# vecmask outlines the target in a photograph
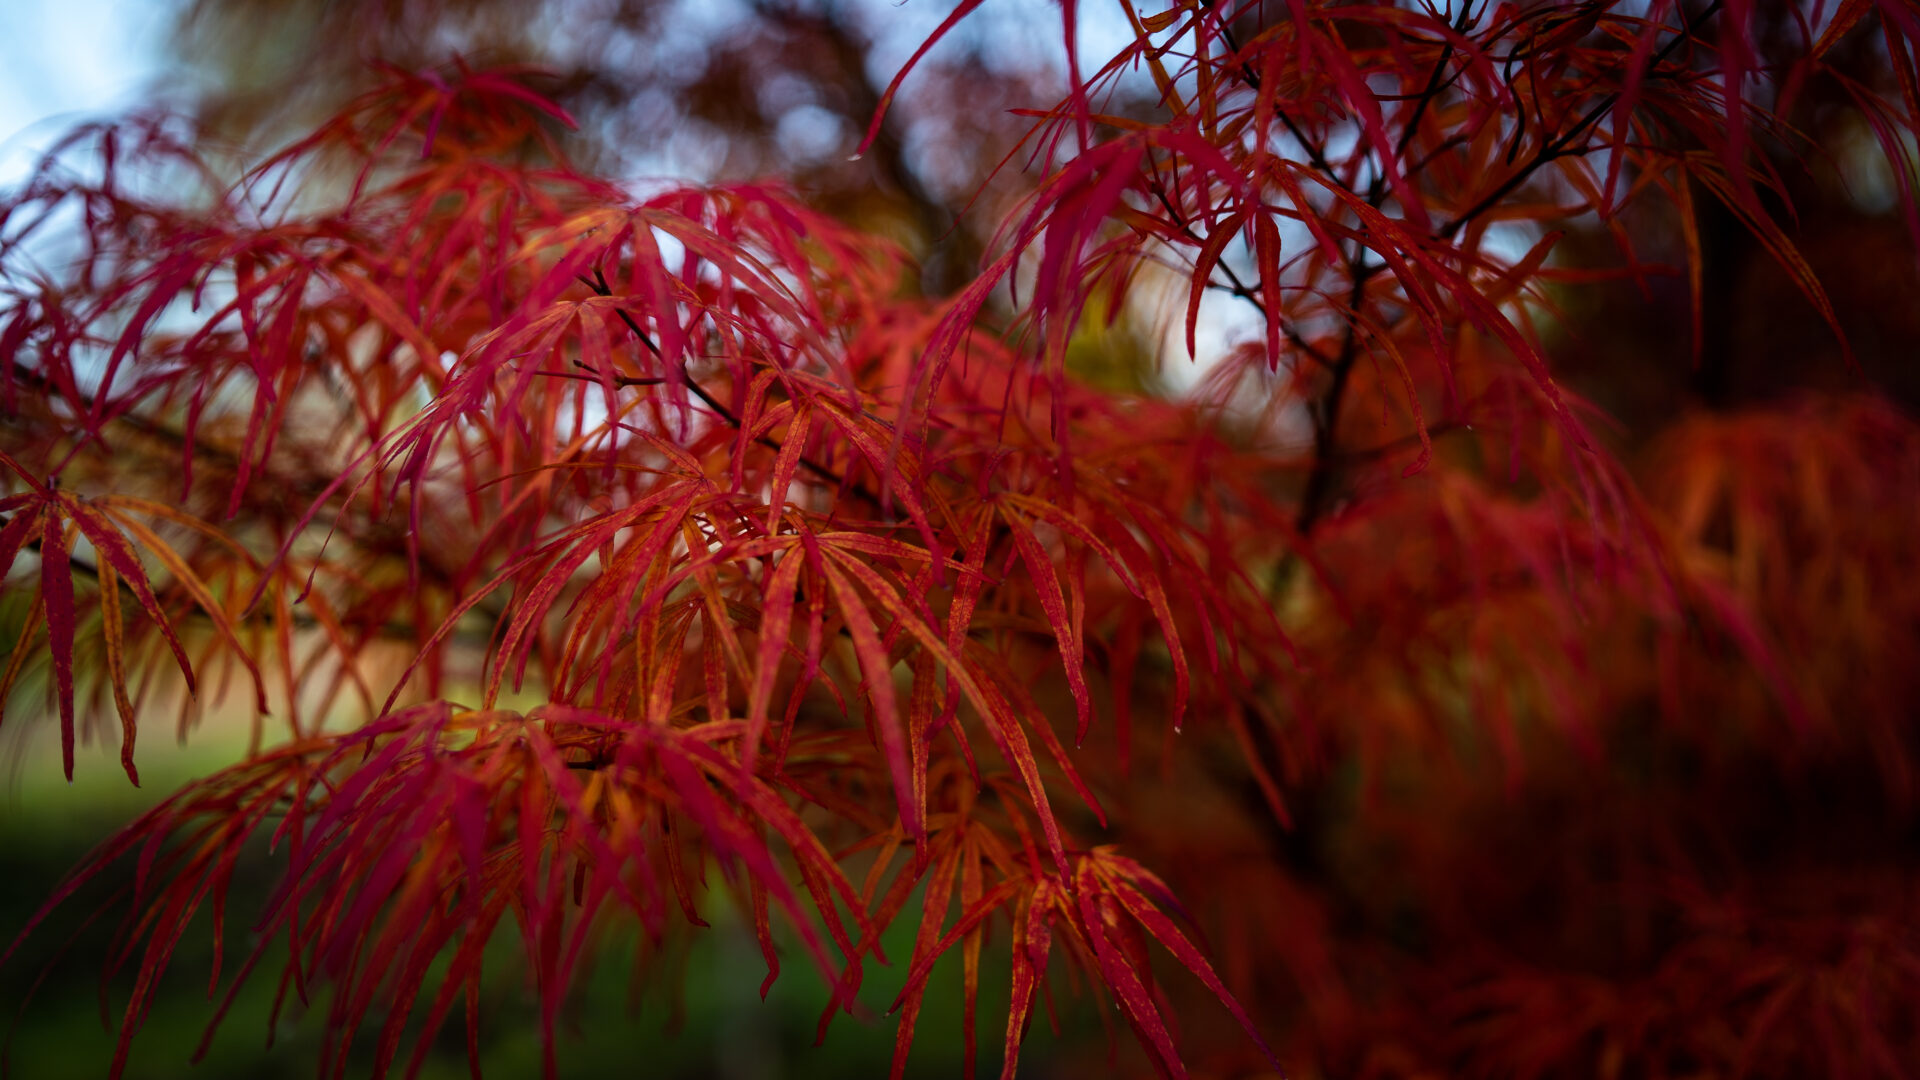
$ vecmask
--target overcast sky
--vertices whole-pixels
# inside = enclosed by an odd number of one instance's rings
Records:
[[[0,36],[0,186],[12,185],[24,177],[41,151],[77,122],[137,105],[159,68],[158,36],[166,30],[170,5],[160,0],[0,0],[0,24],[7,28]]]

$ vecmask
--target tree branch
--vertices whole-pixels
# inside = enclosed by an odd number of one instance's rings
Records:
[[[860,497],[872,505],[885,511],[891,506],[858,481],[849,480],[845,475],[813,460],[803,453],[798,458],[799,465],[823,480]],[[679,371],[683,382],[694,395],[729,426],[737,430],[743,428],[743,421],[728,407],[705,389],[682,362]],[[635,336],[659,359],[665,360],[659,348],[631,315],[623,309],[615,308],[615,312]],[[577,279],[602,298],[612,294],[603,272],[596,267],[593,280],[577,274]],[[618,386],[647,386],[663,384],[669,380],[655,377],[630,377],[611,374],[611,378]],[[777,453],[783,450],[783,443],[763,434],[754,438],[756,443]],[[576,365],[596,375],[602,374],[577,359]]]

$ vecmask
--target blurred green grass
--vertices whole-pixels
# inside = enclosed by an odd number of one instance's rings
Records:
[[[812,1045],[828,987],[798,946],[782,942],[782,974],[763,1002],[757,991],[766,969],[751,931],[728,896],[702,897],[700,911],[715,927],[674,935],[641,979],[634,974],[638,931],[631,923],[606,926],[591,965],[561,1014],[558,1054],[560,1076],[794,1080],[888,1075],[896,1024],[883,1013],[904,982],[915,926],[903,916],[882,940],[892,966],[869,963],[861,1000],[866,1016],[836,1016],[823,1046]],[[10,718],[5,755],[14,771],[0,797],[0,936],[9,942],[89,849],[179,786],[234,760],[245,748],[245,728],[211,724],[184,746],[151,736],[140,745],[141,789],[128,784],[113,746],[82,746],[73,784],[62,777],[56,728],[43,721],[24,726]],[[284,951],[249,979],[199,1064],[188,1063],[252,938],[249,921],[275,884],[279,863],[260,846],[235,874],[220,994],[207,996],[214,945],[210,915],[203,911],[182,940],[130,1050],[128,1080],[211,1079],[317,1076],[325,1030],[325,997],[306,1008],[289,999],[268,1047],[267,1026]],[[7,1076],[15,1080],[59,1080],[107,1075],[133,975],[124,970],[102,989],[101,973],[125,904],[87,921],[134,873],[128,861],[91,883],[34,932],[0,972],[0,1026],[11,1026]],[[497,938],[488,949],[478,1042],[488,1078],[538,1077],[542,1066],[536,1000],[517,962],[518,941]],[[931,978],[907,1075],[961,1075],[961,979],[956,958],[948,958]],[[983,955],[979,1001],[979,1074],[999,1075],[1008,978],[1004,927]],[[465,1023],[457,1009],[431,1047],[421,1076],[430,1080],[468,1078]],[[1044,1018],[1034,1024],[1022,1053],[1021,1076],[1043,1076],[1056,1041]],[[379,1016],[359,1033],[346,1076],[371,1076]],[[1083,1000],[1063,1012],[1070,1036],[1094,1023]],[[403,1067],[415,1043],[410,1033],[398,1061]]]

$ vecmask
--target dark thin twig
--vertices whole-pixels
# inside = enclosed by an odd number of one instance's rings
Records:
[[[1593,148],[1588,146],[1573,147],[1618,101],[1621,95],[1618,90],[1604,96],[1570,129],[1560,136],[1546,140],[1530,160],[1504,182],[1435,232],[1436,239],[1450,240],[1460,229],[1519,188],[1538,169],[1559,158],[1584,155]],[[1697,29],[1721,9],[1723,0],[1714,1],[1682,26],[1673,39],[1655,54],[1647,67],[1649,78],[1680,45],[1692,40]]]
[[[1358,313],[1366,281],[1380,266],[1356,267],[1354,289],[1349,302],[1350,321],[1339,356],[1333,368],[1333,380],[1326,393],[1318,400],[1314,417],[1315,439],[1314,460],[1296,522],[1296,529],[1304,536],[1325,512],[1331,495],[1337,455],[1335,437],[1349,370],[1358,356]],[[1544,143],[1531,161],[1471,208],[1435,232],[1437,239],[1450,239],[1461,227],[1512,193],[1538,168],[1559,157],[1586,152],[1588,148],[1572,149],[1620,98],[1614,91],[1590,108],[1570,130]],[[1702,13],[1688,19],[1675,38],[1656,53],[1648,70],[1655,70],[1683,43],[1692,39],[1698,28],[1718,10],[1724,0],[1714,0]],[[1377,207],[1385,191],[1378,178],[1369,193],[1369,202]]]
[[[179,450],[198,462],[210,462],[223,469],[238,470],[241,457],[233,451],[210,443],[200,436],[189,438],[186,434],[156,420],[131,411],[122,411],[108,419],[140,436]],[[268,469],[264,462],[254,467],[254,483],[249,485],[249,491],[263,491],[283,494],[288,491],[305,498],[316,498],[328,488],[325,483],[310,476],[289,476]],[[419,554],[419,562],[434,580],[450,586],[460,580],[461,569],[445,564],[435,552],[423,549]],[[0,358],[0,363],[8,368],[8,377],[16,381],[33,384],[44,390],[52,386],[46,376],[9,358]],[[355,541],[371,554],[402,555],[393,546],[376,544],[369,536],[356,534]],[[476,609],[495,618],[498,614],[490,604]],[[90,405],[94,398],[82,393],[78,400],[81,405]],[[104,438],[96,437],[102,447],[106,445]],[[75,566],[84,570],[81,563],[76,561]]]
[[[820,478],[862,498],[874,506],[885,509],[886,505],[879,496],[857,481],[851,481],[842,474],[801,454],[797,464]],[[704,404],[732,428],[741,429],[744,423],[732,410],[705,389],[682,362],[678,371],[686,387]],[[660,349],[629,313],[617,307],[615,312],[630,330],[657,358],[664,359]],[[593,280],[577,274],[576,278],[601,297],[610,297],[612,293],[603,272],[596,267]],[[610,376],[619,386],[658,385],[669,380],[653,377],[639,378],[616,375]],[[763,435],[753,438],[757,444],[777,452],[783,450],[783,443],[768,436]],[[577,360],[575,365],[598,375],[597,370]]]
[[[641,377],[602,372],[581,360],[576,359],[573,365],[589,373],[584,375],[567,372],[554,372],[544,371],[539,373],[553,377],[591,381],[607,380],[617,387],[648,386],[661,385],[670,381],[662,377]]]
[[[1411,116],[1405,125],[1395,151],[1395,157],[1404,157],[1409,146],[1429,106],[1440,91],[1445,70],[1453,55],[1453,44],[1449,41],[1444,47],[1424,89],[1419,96]]]
[[[1360,265],[1361,252],[1355,252],[1353,283],[1347,307],[1348,326],[1343,336],[1340,354],[1331,368],[1333,379],[1325,394],[1313,404],[1314,456],[1295,522],[1296,533],[1305,536],[1326,510],[1329,503],[1336,466],[1337,449],[1335,444],[1342,403],[1350,374],[1358,358],[1360,313],[1368,280],[1379,270],[1382,264]]]
[[[1268,314],[1264,301],[1256,291],[1242,281],[1234,270],[1223,259],[1215,264],[1227,277],[1228,285],[1208,280],[1207,287],[1227,292],[1252,304],[1265,318]],[[1301,337],[1293,323],[1281,319],[1281,329],[1283,334],[1294,347],[1323,366],[1331,366],[1332,359]],[[1170,200],[1163,185],[1156,182],[1153,193],[1182,234],[1197,244],[1204,243]]]
[[[370,628],[376,637],[398,641],[418,641],[419,633],[413,626],[395,621],[386,621]],[[102,578],[98,566],[92,561],[68,552],[67,563],[72,572],[97,583]],[[123,603],[140,612],[139,594],[126,578],[116,575],[117,591]],[[319,619],[295,607],[290,610],[290,625],[303,630],[325,626]],[[169,613],[170,621],[186,618],[210,621],[211,616],[198,605],[187,607],[184,613]],[[277,622],[277,615],[269,609],[250,616],[253,625],[271,629]],[[43,539],[36,537],[26,541],[22,547],[38,556],[43,552]],[[462,637],[473,643],[484,644],[492,636],[490,628],[485,634],[475,631]],[[4,527],[13,517],[8,514],[0,514],[0,527]],[[353,620],[341,620],[345,624],[351,624]]]
[[[1325,157],[1324,147],[1308,139],[1288,113],[1276,106],[1274,113],[1289,133],[1307,153],[1309,162],[1316,169],[1344,188],[1350,189],[1345,181]],[[1243,60],[1238,66],[1242,79],[1257,93],[1262,87],[1262,78]],[[1240,48],[1227,15],[1221,15],[1221,36],[1229,48],[1237,54]],[[1214,6],[1213,0],[1206,0],[1204,6],[1210,9]]]
[[[1361,463],[1387,457],[1423,445],[1423,439],[1419,433],[1414,433],[1373,446],[1361,449],[1337,452],[1334,456],[1339,463],[1346,465]],[[1444,421],[1426,427],[1426,435],[1429,440],[1459,431],[1471,430],[1470,425],[1457,421]]]

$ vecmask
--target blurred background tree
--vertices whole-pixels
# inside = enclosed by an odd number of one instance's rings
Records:
[[[850,158],[894,76],[945,13],[942,6],[855,0],[195,0],[181,5],[171,47],[194,89],[195,110],[217,137],[259,145],[304,129],[377,80],[376,60],[421,69],[460,55],[479,66],[523,64],[548,73],[541,87],[583,121],[566,146],[582,166],[605,176],[728,182],[778,176],[826,212],[904,243],[916,255],[927,294],[945,295],[969,280],[990,233],[1028,188],[1031,120],[1015,113],[1056,95],[1067,77],[1055,3],[1009,0],[984,5],[946,37],[902,88],[866,155]],[[1691,322],[1688,282],[1681,274],[1565,292],[1558,335],[1567,375],[1643,440],[1691,404],[1722,408],[1779,400],[1797,390],[1876,387],[1909,406],[1920,400],[1920,379],[1909,351],[1918,334],[1907,165],[1888,157],[1862,104],[1862,91],[1897,100],[1899,65],[1876,34],[1854,33],[1836,43],[1830,67],[1858,74],[1852,87],[1824,71],[1788,87],[1780,136],[1762,146],[1795,212],[1801,253],[1830,290],[1860,369],[1841,364],[1832,334],[1808,315],[1792,281],[1721,202],[1697,193],[1705,341],[1673,332]],[[1650,260],[1683,264],[1676,221],[1655,214],[1587,224],[1559,249],[1560,259],[1611,261],[1623,236]],[[1758,7],[1753,44],[1755,68],[1784,71],[1797,52],[1806,5]],[[1102,62],[1131,32],[1115,14],[1091,10],[1079,29],[1082,64]],[[1122,80],[1104,112],[1148,120],[1161,116],[1149,80]],[[1124,338],[1101,350],[1105,363],[1152,368],[1158,344],[1126,350]],[[1239,41],[1254,40],[1280,7],[1245,5],[1234,22]]]
[[[998,4],[961,26],[903,88],[868,153],[852,159],[893,75],[945,12],[878,0],[588,0],[486,0],[377,2],[209,0],[185,6],[175,38],[177,53],[201,83],[198,111],[216,131],[243,141],[303,130],[376,80],[372,60],[425,69],[459,55],[478,66],[526,65],[548,73],[541,87],[582,120],[567,148],[583,166],[606,176],[729,182],[779,176],[816,205],[862,228],[893,237],[917,254],[927,292],[943,296],[970,278],[985,236],[1023,186],[1020,169],[997,170],[1031,125],[1011,112],[1055,93],[1063,75],[1063,60],[1050,38],[1058,17],[1046,4]]]

